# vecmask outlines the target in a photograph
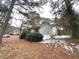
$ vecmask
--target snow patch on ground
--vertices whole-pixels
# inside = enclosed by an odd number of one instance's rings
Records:
[[[62,47],[63,51],[64,52],[68,54],[69,55],[74,54],[72,53],[76,53],[73,51],[77,50],[79,53],[79,45],[75,45],[75,43],[70,43],[69,45],[69,42],[64,41],[66,40],[61,40],[49,39],[50,40],[45,40],[39,43],[46,44],[50,44],[51,43],[56,46],[53,47],[58,48],[59,46]]]
[[[66,35],[63,35],[59,36],[53,36],[53,38],[70,38],[72,36]]]
[[[79,53],[79,45],[77,45],[73,47],[76,48]]]
[[[43,35],[43,40],[46,40],[51,38],[51,36],[49,35]]]
[[[57,39],[60,38],[58,39],[70,38],[72,36],[68,35],[59,35],[61,36],[56,35],[58,36],[53,36],[53,38]],[[49,35],[43,35],[43,40],[46,40],[51,38],[51,36]]]

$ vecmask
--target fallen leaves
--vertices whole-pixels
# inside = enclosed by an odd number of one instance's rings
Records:
[[[70,45],[71,46],[67,46],[68,44],[63,48],[64,45],[63,42],[57,41],[57,44],[55,40],[55,44],[56,43],[55,45],[53,41],[53,43],[35,43],[31,42],[33,43],[22,40],[19,40],[17,36],[13,36],[9,38],[3,40],[3,46],[0,47],[0,59],[79,59],[79,54],[76,50],[76,53],[68,55],[67,52],[69,53],[71,53],[67,51],[72,50],[70,47],[72,46]],[[68,48],[70,50],[67,50]],[[66,50],[64,50],[65,48]]]

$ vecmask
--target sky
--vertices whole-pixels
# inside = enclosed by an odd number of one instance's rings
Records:
[[[73,8],[76,12],[77,13],[79,13],[79,5],[75,4],[74,3]]]
[[[52,19],[52,14],[50,12],[51,9],[48,2],[47,5],[46,3],[43,7],[42,5],[43,9],[41,14],[40,12],[40,16],[43,17]],[[13,19],[12,22],[11,26],[20,27],[21,23],[19,20]],[[77,12],[75,13],[79,13],[79,5],[78,4],[74,4],[73,7],[73,9]],[[14,15],[19,19],[23,17],[19,15],[19,18],[17,14]],[[78,1],[78,3],[79,3],[79,2]],[[38,11],[37,10],[37,12],[38,12]]]
[[[43,6],[43,13],[40,14],[41,17],[49,18],[52,19],[52,14],[50,13],[51,9],[49,5],[50,5],[48,2],[47,4]]]
[[[43,9],[41,14],[40,12],[40,16],[45,18],[49,18],[52,19],[52,14],[50,13],[51,9],[49,5],[49,3],[48,3],[43,6],[42,7]],[[21,23],[19,20],[13,19],[12,18],[12,22],[11,26],[20,27]],[[17,14],[14,15],[14,16],[19,19],[23,17],[19,15],[19,18]],[[39,13],[38,9],[37,12]]]
[[[13,19],[12,18],[12,22],[11,26],[20,27],[21,26],[21,22],[19,20]]]

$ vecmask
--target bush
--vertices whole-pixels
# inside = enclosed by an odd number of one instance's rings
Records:
[[[20,34],[20,39],[25,39],[25,38],[28,33],[31,33],[27,31],[23,31],[21,35]]]
[[[79,39],[79,36],[72,36],[71,39]]]
[[[20,34],[20,39],[24,39],[28,41],[34,42],[38,42],[43,40],[43,36],[39,33],[32,33],[28,31],[23,31],[21,35]]]
[[[29,33],[28,35],[27,33],[25,40],[33,42],[38,42],[43,40],[43,36],[39,33]]]

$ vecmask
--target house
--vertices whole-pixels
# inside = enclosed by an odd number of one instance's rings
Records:
[[[51,35],[56,35],[56,31],[57,33],[54,21],[50,19],[42,18],[36,19],[38,18],[32,20],[28,20],[23,26],[24,26],[24,29],[30,30],[32,32],[38,32],[44,35],[48,35],[53,36]],[[53,32],[53,30],[54,30],[54,31]]]
[[[58,20],[54,20],[47,18],[43,18],[38,15],[39,14],[31,13],[31,17],[32,15],[31,19],[27,20],[23,25],[23,29],[33,32],[38,32],[42,34],[43,36],[46,35],[53,36],[57,35],[62,32],[61,27],[59,25]]]

